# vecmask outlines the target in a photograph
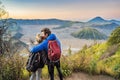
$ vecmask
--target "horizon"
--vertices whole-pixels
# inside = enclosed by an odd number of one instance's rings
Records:
[[[73,0],[55,0],[51,1],[47,0],[19,0],[5,0],[0,2],[4,5],[6,10],[7,10],[9,14],[9,18],[20,19],[52,19],[50,18],[55,19],[69,20],[78,21],[88,21],[93,18],[99,16],[103,18],[104,19],[109,20],[111,19],[120,20],[120,11],[118,6],[120,5],[120,1],[116,0],[100,0],[102,1],[94,0]]]
[[[99,17],[105,20],[110,21],[108,20],[113,20],[120,21],[120,20],[114,19],[106,19],[100,16],[97,16],[90,19],[85,20],[87,21],[78,20],[74,20],[64,19],[54,18],[50,18],[40,19],[39,17],[38,20],[43,20],[52,19],[63,20],[65,20],[68,21],[66,20],[71,21],[76,21],[83,22],[87,22],[95,18]],[[22,20],[37,20],[37,19],[29,19],[25,18],[27,19],[21,19]],[[10,19],[15,19],[17,18],[7,18]],[[19,17],[18,20],[20,20],[20,19]]]

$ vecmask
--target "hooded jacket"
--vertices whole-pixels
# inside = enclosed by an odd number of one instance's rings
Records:
[[[51,34],[44,40],[42,40],[44,41],[39,44],[30,48],[30,52],[32,53],[36,53],[40,51],[45,50],[48,54],[48,41],[51,40],[57,40],[57,41],[61,48],[61,46],[60,41],[59,41],[55,35],[56,34]]]

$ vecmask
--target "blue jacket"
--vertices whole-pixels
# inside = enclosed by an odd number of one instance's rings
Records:
[[[61,46],[60,41],[59,41],[55,35],[56,34],[51,34],[44,40],[42,40],[44,41],[39,44],[31,48],[30,49],[31,54],[32,53],[36,53],[40,51],[45,50],[48,54],[48,41],[51,40],[57,40],[59,45],[60,45],[61,48]]]

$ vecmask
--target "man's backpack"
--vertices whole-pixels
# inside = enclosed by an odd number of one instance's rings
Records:
[[[51,40],[49,41],[48,42],[48,59],[49,57],[50,61],[55,62],[59,60],[61,55],[61,51],[60,46],[56,40]]]
[[[38,68],[40,64],[40,53],[31,53],[26,64],[26,70],[30,72],[35,72]]]

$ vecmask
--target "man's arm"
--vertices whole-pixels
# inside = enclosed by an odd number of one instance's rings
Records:
[[[44,40],[44,41],[37,45],[30,48],[30,52],[32,53],[36,53],[45,49],[46,44],[47,46],[47,41]]]

